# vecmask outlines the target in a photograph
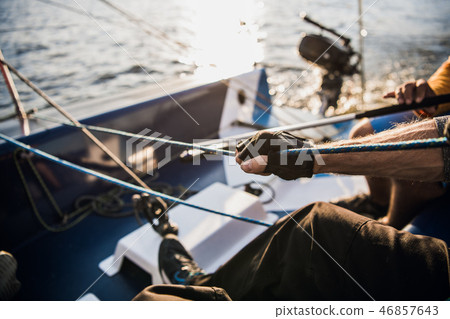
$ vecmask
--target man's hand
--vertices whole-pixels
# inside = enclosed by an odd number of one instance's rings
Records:
[[[310,145],[306,140],[295,136],[287,132],[280,131],[275,133],[267,132],[259,132],[254,136],[238,144],[236,152],[236,162],[241,165],[241,169],[247,173],[266,175],[274,174],[284,179],[289,180],[295,179],[301,177],[311,177],[313,173],[314,157],[311,155],[299,154],[291,154],[283,153],[284,150],[296,148],[309,147]],[[304,155],[304,160],[298,158]]]
[[[419,103],[422,102],[424,98],[429,97],[435,96],[435,94],[428,84],[426,80],[422,79],[418,79],[420,80],[407,82],[397,87],[394,91],[386,93],[383,97],[386,98],[396,98],[399,104],[410,104],[413,102]],[[433,115],[436,111],[436,107],[428,107],[423,110],[429,115]],[[420,112],[418,115],[421,116]]]

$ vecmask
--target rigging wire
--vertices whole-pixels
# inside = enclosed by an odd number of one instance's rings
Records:
[[[178,141],[168,139],[137,134],[127,132],[115,129],[106,128],[97,126],[80,124],[81,125],[75,125],[72,123],[34,114],[31,117],[68,126],[76,128],[85,128],[94,131],[102,132],[117,135],[135,138],[140,139],[149,140],[155,142],[160,142],[185,148],[191,148],[204,151],[210,153],[232,156],[236,155],[233,151],[226,150],[203,146],[198,144]]]
[[[226,213],[196,205],[170,195],[165,194],[146,188],[134,185],[78,165],[59,158],[18,141],[5,135],[0,132],[0,138],[23,149],[27,150],[39,156],[59,164],[112,183],[132,190],[151,195],[179,204],[211,213],[255,224],[269,227],[272,224],[250,218]],[[393,143],[367,144],[327,148],[318,148],[292,149],[283,152],[292,153],[312,153],[317,152],[323,154],[355,152],[380,151],[384,151],[405,150],[427,148],[448,147],[449,145],[446,137],[408,141]],[[47,225],[38,212],[29,190],[26,186],[25,178],[19,166],[16,161],[16,165],[35,213],[41,223],[48,229],[55,231],[60,231]],[[87,211],[85,214],[80,216],[74,223],[78,223],[88,215]],[[58,214],[63,214],[57,210]]]
[[[52,6],[74,13],[81,15],[85,17],[86,17],[86,14],[81,10],[71,6],[58,2],[50,0],[36,0],[38,1],[45,4]],[[94,18],[100,20],[117,23],[114,20],[106,17],[93,15]]]
[[[282,153],[286,152],[290,154],[315,154],[313,153],[327,154],[357,152],[384,151],[406,150],[426,148],[434,148],[448,146],[446,137],[439,138],[424,139],[387,143],[365,144],[329,147],[323,146],[312,148],[291,149],[280,152]],[[93,131],[97,131],[117,135],[131,137],[138,139],[142,139],[161,142],[184,148],[190,148],[204,151],[210,153],[227,156],[235,156],[235,151],[220,149],[208,147],[197,144],[178,141],[136,134],[123,131],[95,126],[81,124],[78,126],[70,123],[48,118],[43,116],[33,115],[33,117],[77,128],[86,128]]]
[[[46,102],[74,124],[80,126],[80,122],[74,118],[71,114],[54,101],[40,89],[31,81],[22,74],[10,64],[3,59],[0,58],[0,63],[6,65],[12,73],[13,73],[36,93],[43,98]],[[125,172],[131,177],[140,185],[145,188],[149,188],[142,179],[138,176],[127,166],[122,162],[118,156],[113,153],[110,149],[97,138],[88,130],[86,128],[80,127],[81,131],[98,147],[113,161]],[[166,203],[161,199],[157,197],[157,199],[163,207],[167,207]]]
[[[84,15],[83,11],[68,5],[58,2],[50,0],[38,0],[38,1],[46,4],[49,5],[63,9],[68,11],[82,15]]]
[[[179,53],[183,53],[185,49],[191,49],[196,50],[195,48],[187,44],[172,38],[170,35],[154,26],[146,21],[121,8],[107,0],[99,0],[115,10],[132,22],[143,31],[149,35],[155,36],[164,41],[165,44],[171,47],[171,49],[175,50]],[[257,107],[264,111],[268,111],[268,110],[272,104],[271,99],[264,94],[252,88],[243,81],[235,78],[233,80],[241,86],[252,93],[255,93],[263,102],[260,101],[252,97],[245,97],[249,100]],[[50,0],[37,0],[43,3],[81,15],[86,16],[86,13],[76,8]],[[239,94],[240,93],[238,89],[230,85],[229,80],[225,79],[220,79],[220,82],[230,89],[235,91]],[[114,22],[111,19],[99,16],[92,15],[95,19],[108,21],[109,22]],[[5,30],[8,31],[18,31],[16,30]],[[277,117],[275,115],[271,114],[271,116]]]
[[[149,35],[156,36],[162,40],[173,49],[175,49],[178,53],[183,53],[187,49],[196,50],[196,48],[190,45],[177,40],[173,38],[167,33],[154,26],[147,21],[142,19],[120,7],[114,4],[107,0],[98,0],[102,2],[119,13],[137,26],[143,31]],[[256,88],[256,91],[244,82],[238,79],[233,78],[233,81],[235,81],[245,88],[256,94],[260,98],[268,103],[269,107],[265,105],[256,99],[252,98],[249,98],[255,105],[264,111],[267,111],[272,104],[271,99],[262,93]],[[237,89],[231,86],[226,79],[222,79],[219,81],[229,88],[239,93]],[[144,27],[146,26],[152,29],[152,31]],[[173,45],[177,46],[174,48]]]
[[[349,152],[381,151],[398,150],[410,149],[428,147],[441,147],[447,145],[446,138],[442,138],[438,139],[420,140],[415,141],[411,141],[396,143],[390,143],[371,145],[363,145],[340,147],[329,149],[325,148],[315,149],[314,148],[308,149],[300,149],[288,150],[287,152],[291,153],[308,152],[312,152],[316,151],[323,154]],[[234,156],[234,152],[227,151],[229,153],[221,153],[224,155]],[[209,149],[207,151],[219,152],[225,150]],[[197,148],[197,146],[193,144],[186,143],[184,144],[189,144],[189,147]],[[73,124],[72,126],[76,127],[83,128],[83,126]],[[185,147],[188,145],[181,145],[182,142],[178,142],[174,141],[181,146]],[[103,0],[99,0],[106,3],[109,1]],[[44,2],[53,2],[51,1],[46,1],[38,0]],[[104,130],[108,130],[110,129],[101,128]]]
[[[100,179],[141,193],[145,193],[179,204],[189,207],[215,214],[263,226],[269,227],[273,224],[247,217],[230,214],[207,208],[194,204],[188,202],[173,196],[164,194],[156,191],[129,183],[109,176],[64,160],[50,154],[25,144],[13,138],[7,136],[0,132],[0,138],[11,144],[29,151],[39,156],[61,165],[86,174],[94,176]]]
[[[65,166],[80,172],[94,176],[98,178],[129,189],[135,191],[159,197],[172,202],[200,210],[219,215],[251,223],[268,227],[272,225],[263,221],[250,218],[226,213],[196,205],[170,195],[168,195],[146,188],[135,185],[129,183],[78,165],[59,158],[18,141],[1,133],[0,134],[0,138],[18,147],[29,151],[39,156],[61,165]],[[385,150],[391,151],[396,150],[398,145],[407,145],[400,148],[402,150],[406,149],[419,148],[439,147],[448,146],[446,137],[435,139],[412,141],[408,141],[400,143],[393,143],[377,144],[375,149],[370,150],[373,151],[378,151],[382,150],[383,146],[388,146]],[[335,148],[341,152],[355,151],[355,149],[350,147],[345,147],[348,149],[339,148]],[[303,149],[299,150],[288,150],[293,152],[298,151],[312,151],[313,149]],[[359,145],[356,147],[362,147],[365,145]],[[320,151],[320,149],[314,149],[315,151]],[[29,190],[27,192],[28,196],[30,196]]]
[[[23,31],[33,31],[43,29],[62,29],[77,26],[79,26],[79,24],[69,24],[63,25],[59,24],[61,25],[48,25],[30,26],[22,27],[6,28],[2,28],[0,29],[0,33],[20,32]]]
[[[182,50],[192,48],[192,46],[187,45],[181,42],[171,38],[168,34],[161,30],[155,27],[146,21],[121,8],[107,0],[98,0],[101,2],[112,8],[125,17],[130,21],[134,23],[143,31],[149,35],[155,36],[166,42],[170,46],[176,45],[176,47],[172,47],[172,49],[176,50],[180,53],[182,53]],[[144,25],[152,29],[150,30],[144,27]]]
[[[16,112],[14,112],[0,117],[0,122],[1,122],[16,118],[18,117]],[[42,110],[47,108],[49,107],[44,107],[46,108],[36,109],[38,108],[33,108],[29,110],[25,111],[26,116],[29,117],[33,114],[40,110]]]

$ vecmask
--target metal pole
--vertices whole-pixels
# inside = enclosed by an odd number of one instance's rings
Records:
[[[3,59],[0,59],[0,63],[6,66],[21,80],[35,92],[45,100],[48,104],[54,108],[76,126],[80,128],[83,133],[106,154],[120,167],[130,176],[141,186],[146,189],[150,189],[148,185],[139,177],[127,166],[105,145],[86,128],[82,127],[81,123],[77,120],[69,113],[54,101],[33,83],[27,78],[23,75],[10,64]],[[165,202],[159,197],[155,198],[166,208],[167,206]]]
[[[426,98],[421,103],[401,104],[397,104],[384,107],[356,113],[352,113],[326,118],[316,120],[302,123],[293,124],[265,129],[259,131],[273,132],[280,131],[295,131],[346,122],[367,117],[369,118],[413,110],[446,103],[450,101],[450,93]],[[219,139],[210,140],[198,143],[197,145],[205,146],[213,144],[219,144],[228,141],[234,141],[248,138],[254,136],[259,130],[231,136]]]
[[[15,106],[15,110],[21,126],[22,134],[26,136],[30,134],[29,124],[26,113],[23,108],[18,92],[16,88],[10,72],[7,66],[0,62],[0,68],[4,78],[7,87],[13,102]],[[0,60],[4,60],[4,57],[0,48]]]

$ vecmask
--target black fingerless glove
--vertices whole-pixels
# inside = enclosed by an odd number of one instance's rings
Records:
[[[311,144],[305,139],[297,137],[288,132],[280,131],[274,133],[262,131],[256,134],[252,137],[242,142],[237,145],[238,154],[237,157],[243,161],[262,155],[268,155],[268,161],[264,172],[274,174],[286,180],[291,180],[303,177],[309,177],[313,176],[314,158],[312,154],[298,153],[287,153],[282,151],[289,149],[311,147]]]

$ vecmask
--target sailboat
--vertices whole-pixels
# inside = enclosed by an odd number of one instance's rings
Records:
[[[48,108],[29,114],[29,134],[25,135],[15,117],[0,123],[1,133],[35,149],[70,163],[72,167],[42,157],[6,142],[0,142],[0,172],[4,182],[1,187],[0,237],[1,249],[10,252],[17,261],[17,277],[21,283],[21,288],[15,298],[19,300],[129,300],[146,286],[163,282],[158,270],[157,255],[160,239],[143,212],[133,205],[133,196],[141,193],[130,186],[134,182],[126,172],[80,129],[85,128],[149,187],[163,196],[174,196],[180,202],[167,202],[169,219],[178,226],[180,238],[202,268],[211,273],[280,217],[314,201],[323,201],[367,191],[364,178],[322,175],[287,182],[276,177],[251,176],[242,172],[232,156],[217,156],[200,149],[180,147],[181,143],[222,147],[221,140],[262,129],[317,120],[322,117],[300,109],[273,106],[264,68],[225,78],[220,77],[201,80],[194,77],[179,79],[127,91],[118,95],[66,105],[64,109],[77,123],[61,116],[57,109]],[[353,122],[302,130],[300,135],[315,141],[331,140],[343,136]],[[74,165],[123,182],[120,186],[82,171],[73,169]],[[180,142],[178,146],[164,143],[160,140]],[[210,214],[223,211],[226,215]]]
[[[136,217],[131,204],[132,192],[17,149],[4,141],[0,146],[2,175],[5,181],[2,188],[2,219],[0,235],[3,249],[12,252],[18,262],[18,277],[23,284],[17,298],[27,300],[75,300],[84,296],[106,300],[129,300],[141,289],[150,284],[163,282],[157,270],[157,252],[159,245],[159,235],[153,231],[142,215]],[[270,127],[314,120],[314,115],[301,110],[271,107],[266,74],[261,69],[227,79],[218,79],[202,83],[194,79],[178,80],[163,84],[169,94],[162,94],[154,86],[131,90],[125,94],[66,106],[65,110],[75,116],[81,124],[112,129],[140,135],[163,137],[189,143],[236,135],[262,127]],[[323,200],[364,190],[364,182],[358,177],[318,177],[311,180],[285,181],[271,177],[250,177],[242,172],[233,159],[199,153],[186,155],[183,148],[155,146],[156,142],[102,132],[93,132],[98,139],[145,179],[151,188],[175,195],[191,196],[187,200],[202,206],[271,223],[284,214],[315,200]],[[180,236],[205,270],[213,271],[266,228],[265,227],[203,212],[179,205],[168,210],[169,217],[179,226]],[[121,180],[130,178],[76,127],[67,126],[56,110],[48,109],[38,112],[30,123],[31,134],[21,137],[21,130],[15,118],[2,123],[2,133],[57,157]],[[317,140],[329,139],[341,132],[341,128],[329,127],[304,130],[304,135]],[[90,289],[86,290],[100,275],[102,277]],[[327,193],[320,191],[327,184]],[[300,199],[292,194],[303,194]]]

